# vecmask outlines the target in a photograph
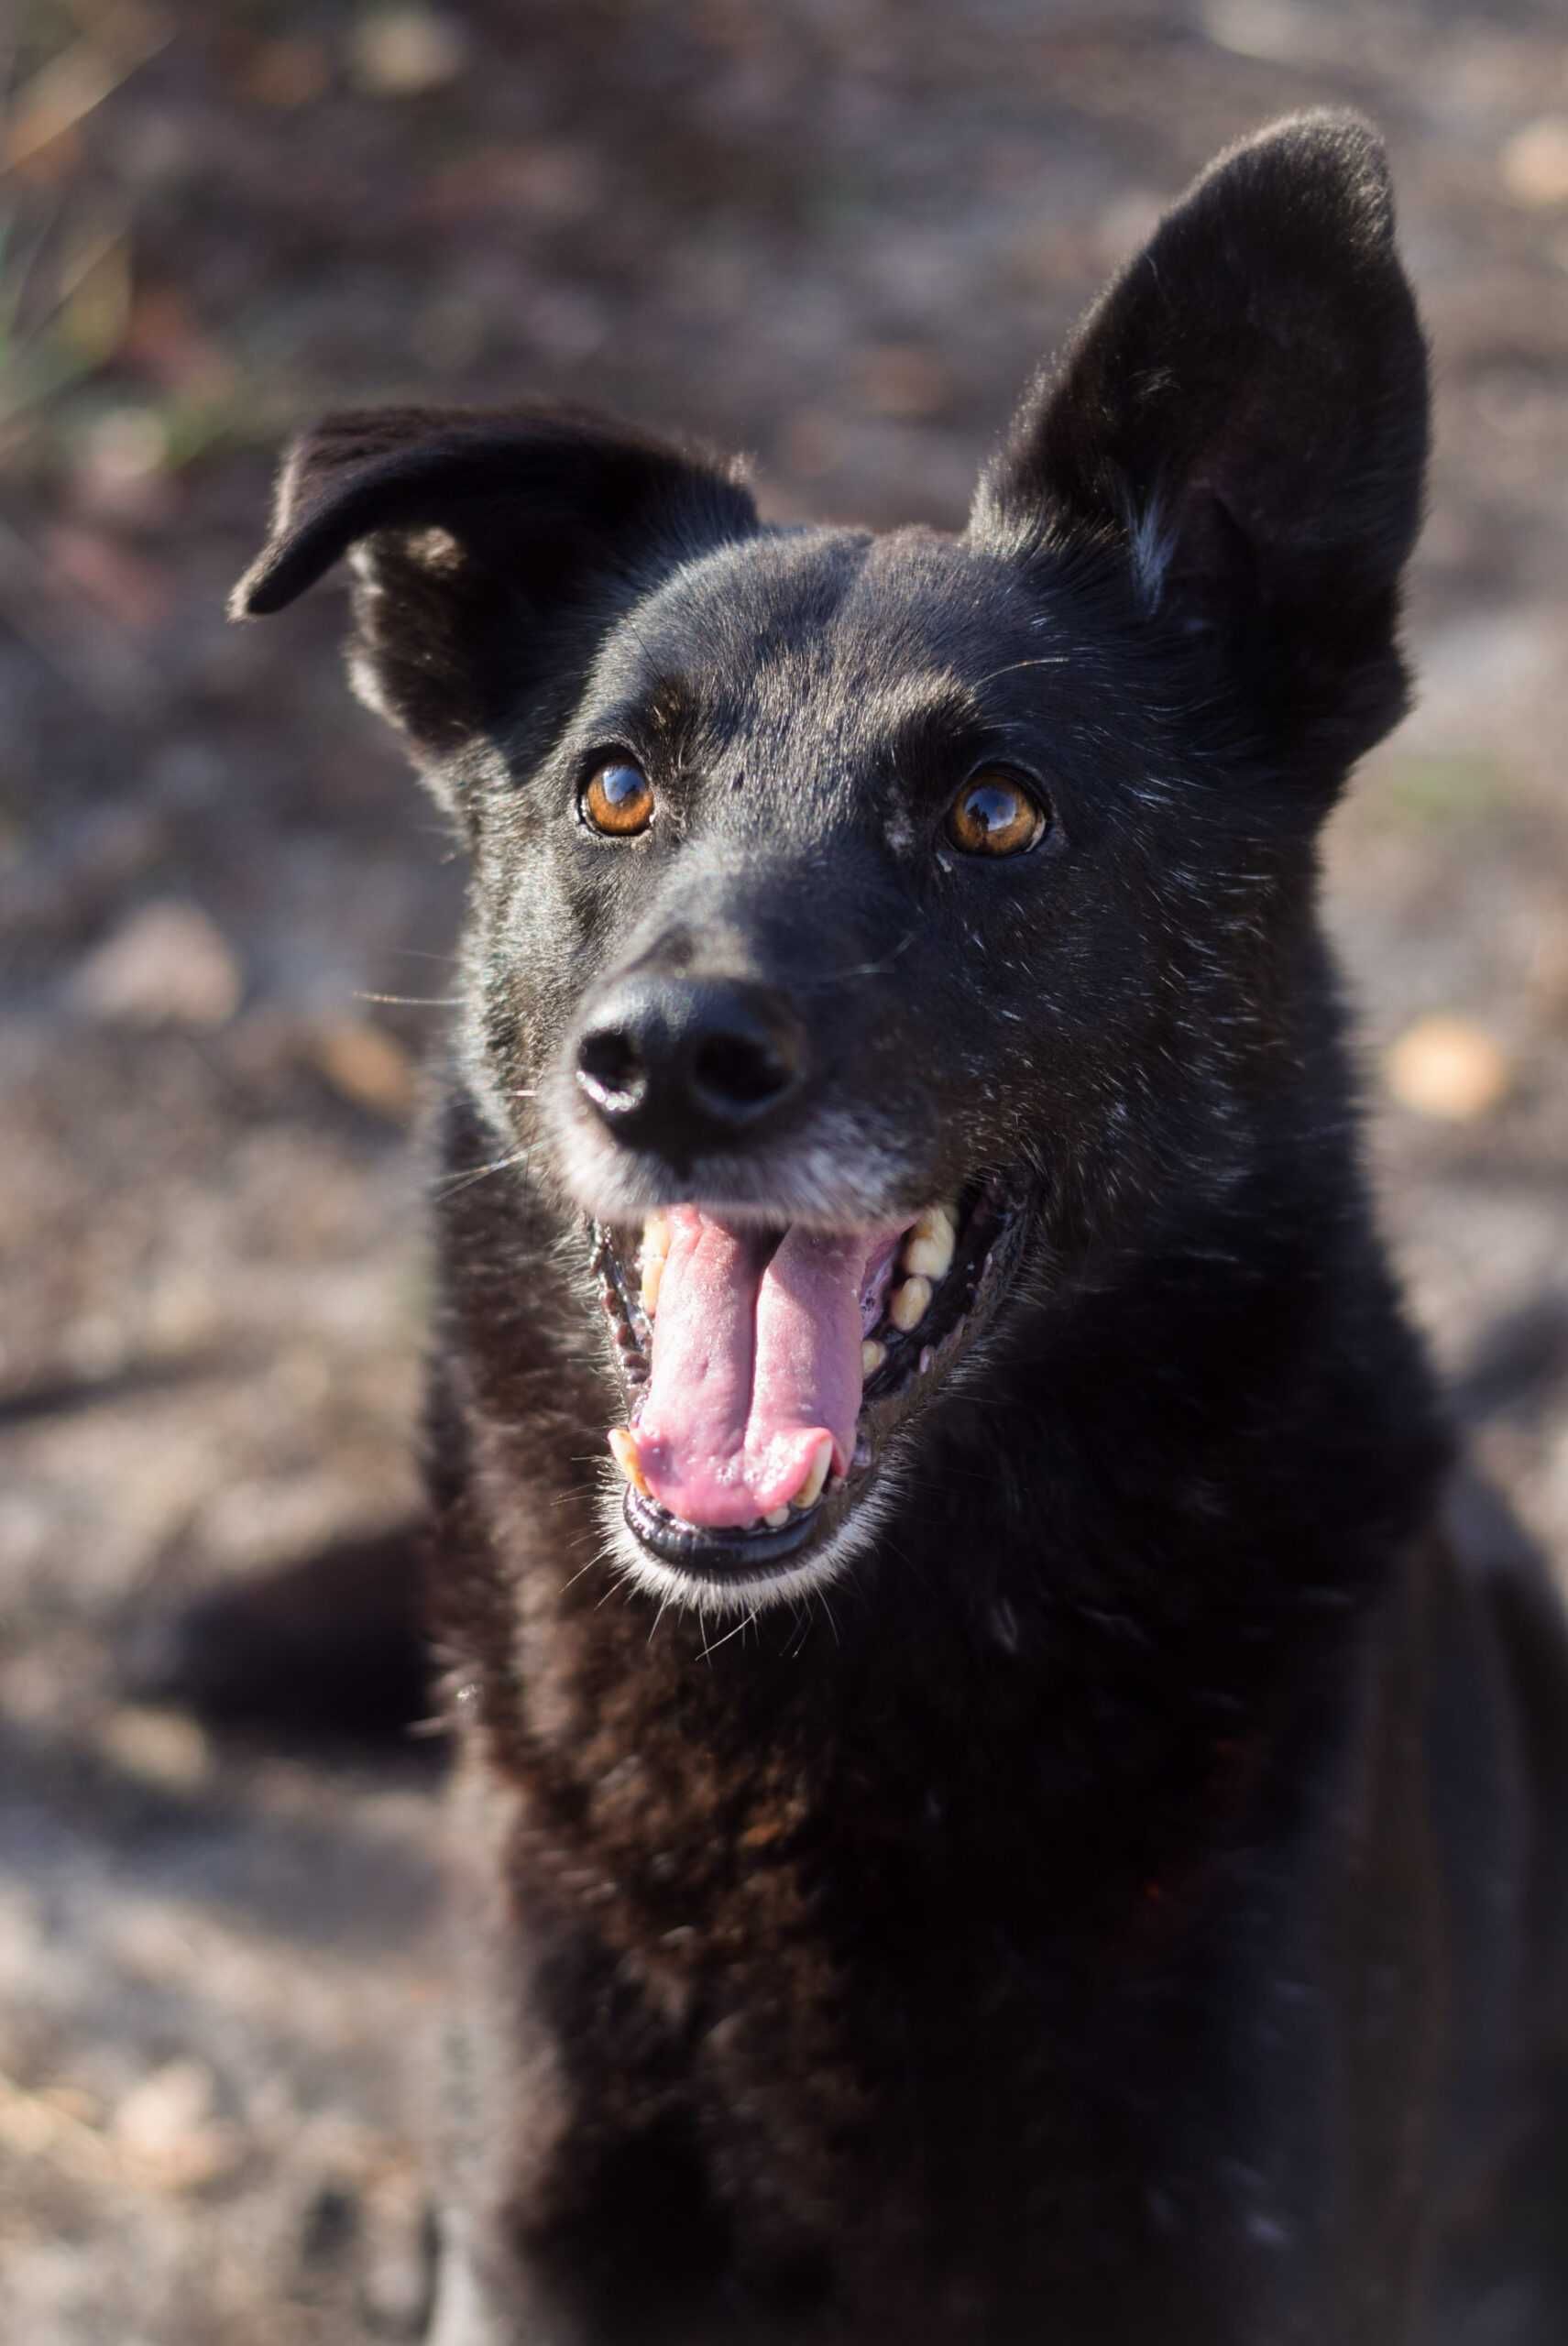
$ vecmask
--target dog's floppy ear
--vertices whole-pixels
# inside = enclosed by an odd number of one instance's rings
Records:
[[[751,496],[723,466],[583,414],[524,409],[491,411],[392,408],[334,414],[307,432],[291,449],[280,475],[270,538],[232,596],[231,615],[244,619],[281,609],[348,553],[356,573],[351,668],[359,695],[404,731],[422,762],[436,762],[505,717],[535,676],[559,672],[564,648],[628,597],[686,558],[756,530]]]
[[[1393,205],[1383,147],[1370,127],[1353,116],[1316,115],[1288,120],[1218,159],[1088,314],[1057,373],[1035,386],[981,484],[970,529],[976,543],[1022,556],[1092,543],[1124,565],[1143,607],[1218,651],[1249,731],[1266,751],[1337,774],[1403,712],[1406,685],[1396,642],[1398,576],[1419,530],[1427,442],[1426,353],[1412,296],[1395,251]]]

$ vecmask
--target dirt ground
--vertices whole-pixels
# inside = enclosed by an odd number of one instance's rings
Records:
[[[1365,1013],[1366,1090],[1389,1226],[1483,1453],[1539,1534],[1568,1562],[1568,799],[1562,762],[1568,572],[1568,38],[1560,0],[1216,0],[1173,6],[1003,0],[713,0],[685,7],[575,0],[422,11],[261,0],[215,9],[149,0],[27,1],[0,42],[0,2292],[6,2335],[36,2346],[270,2346],[410,2334],[420,2299],[418,2155],[439,1964],[432,1941],[438,1763],[417,1750],[329,1757],[229,1743],[116,1697],[114,1661],[134,1626],[177,1594],[395,1519],[413,1490],[408,1444],[424,1289],[413,1123],[422,1042],[438,1022],[462,875],[396,753],[342,686],[339,589],[263,628],[228,629],[222,597],[256,546],[278,437],[319,406],[367,397],[561,392],[753,451],[772,511],[951,523],[1018,384],[1190,172],[1233,136],[1304,103],[1353,103],[1385,126],[1437,362],[1438,460],[1411,610],[1423,704],[1366,771],[1331,850],[1332,914]]]

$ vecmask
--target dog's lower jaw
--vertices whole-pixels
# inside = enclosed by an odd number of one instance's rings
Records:
[[[605,1529],[607,1560],[627,1585],[657,1601],[660,1607],[674,1606],[717,1618],[738,1617],[744,1622],[773,1606],[806,1605],[841,1580],[858,1561],[872,1551],[898,1503],[896,1442],[880,1464],[875,1485],[861,1494],[841,1522],[798,1558],[751,1573],[742,1565],[705,1573],[663,1562],[634,1533],[627,1520],[625,1495],[619,1482],[603,1491],[599,1517]]]

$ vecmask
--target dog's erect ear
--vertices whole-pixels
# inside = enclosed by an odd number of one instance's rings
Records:
[[[417,755],[435,761],[502,719],[537,677],[559,669],[566,640],[577,642],[622,601],[684,560],[757,529],[751,496],[724,467],[584,415],[540,411],[439,411],[410,408],[341,413],[319,423],[292,446],[280,475],[271,537],[232,596],[231,614],[243,619],[281,609],[349,552],[356,570],[353,674],[360,696],[407,733]]]
[[[1374,131],[1354,117],[1315,115],[1287,121],[1218,159],[1086,317],[1058,369],[1034,387],[981,485],[970,529],[975,543],[1022,556],[1095,543],[1124,563],[1143,607],[1218,650],[1260,746],[1340,773],[1402,713],[1406,691],[1395,638],[1398,576],[1419,529],[1428,431],[1425,349],[1413,299],[1393,247],[1393,203],[1383,149]]]

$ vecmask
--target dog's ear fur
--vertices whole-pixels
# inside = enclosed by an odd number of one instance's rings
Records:
[[[973,542],[1027,560],[1049,550],[1099,546],[1124,565],[1143,608],[1217,652],[1247,734],[1265,753],[1320,773],[1330,784],[1403,713],[1407,690],[1396,639],[1399,573],[1419,532],[1428,430],[1425,347],[1412,296],[1395,251],[1393,206],[1384,149],[1371,127],[1354,117],[1315,114],[1287,121],[1219,159],[1162,222],[1149,244],[1088,313],[1058,369],[1034,386],[980,487],[970,528]]]
[[[492,412],[394,408],[334,414],[307,432],[290,450],[280,475],[270,538],[230,599],[236,619],[273,613],[295,598],[348,553],[356,573],[351,672],[359,696],[402,730],[421,762],[433,766],[505,718],[532,681],[559,674],[564,640],[611,613],[618,603],[682,561],[757,529],[754,502],[730,469],[583,414],[519,409]]]

